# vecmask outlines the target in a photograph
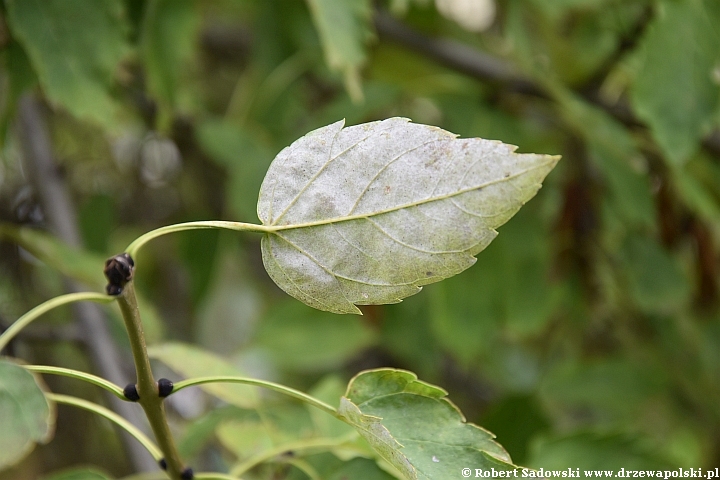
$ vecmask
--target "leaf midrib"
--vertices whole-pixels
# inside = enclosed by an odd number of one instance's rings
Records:
[[[505,182],[524,175],[534,170],[547,167],[549,165],[555,163],[559,160],[560,156],[551,156],[548,161],[541,163],[515,173],[506,177],[499,178],[482,184],[462,189],[446,194],[412,202],[369,213],[330,218],[296,224],[280,225],[262,225],[262,231],[273,233],[279,231],[296,229],[327,225],[337,223],[369,218],[433,202],[452,198],[475,190],[479,190],[494,185]]]

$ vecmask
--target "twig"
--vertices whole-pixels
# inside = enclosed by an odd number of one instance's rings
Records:
[[[25,166],[31,181],[40,199],[46,220],[56,235],[71,246],[79,247],[81,243],[75,210],[63,180],[54,161],[50,138],[37,101],[28,94],[20,99],[18,107],[18,133],[23,153]],[[125,364],[106,326],[108,321],[101,310],[95,304],[81,303],[74,306],[76,317],[83,333],[83,338],[93,364],[100,375],[114,383],[121,384],[127,383],[128,375],[124,373],[120,366]],[[139,471],[153,471],[158,469],[153,458],[132,437],[121,431],[123,441],[134,468]],[[108,396],[112,409],[141,429],[147,429],[146,424],[140,412],[131,405],[112,396]],[[85,290],[72,280],[67,280],[66,289],[70,292],[79,292]]]
[[[420,33],[384,12],[377,12],[375,16],[375,25],[378,32],[381,36],[391,39],[411,49],[431,58],[448,67],[459,71],[484,81],[503,85],[515,91],[544,98],[548,97],[541,87],[529,79],[521,75],[512,64],[453,40],[432,38]]]

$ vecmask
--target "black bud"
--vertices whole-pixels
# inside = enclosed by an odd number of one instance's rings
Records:
[[[124,287],[132,278],[134,270],[134,262],[128,253],[122,253],[111,258],[106,261],[105,266],[104,273],[109,283],[106,287],[106,292],[110,295],[116,296],[122,293]]]
[[[193,470],[189,467],[186,467],[181,474],[180,478],[183,480],[191,480],[194,478],[194,474]]]
[[[167,470],[167,463],[165,459],[163,458],[161,458],[158,463],[160,468],[164,471]]]
[[[159,397],[164,398],[168,396],[172,393],[174,386],[173,382],[165,378],[162,378],[157,381],[158,391]]]
[[[123,393],[126,398],[131,401],[136,402],[140,399],[140,397],[138,393],[137,388],[135,384],[129,384],[124,388]]]

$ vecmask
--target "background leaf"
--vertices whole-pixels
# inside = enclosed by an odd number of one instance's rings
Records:
[[[362,97],[359,70],[366,58],[364,45],[370,33],[369,24],[371,20],[371,2],[367,0],[307,0],[320,37],[327,62],[331,68],[339,70],[344,74],[345,85],[352,98],[359,101]]]
[[[656,140],[674,164],[683,163],[698,149],[700,137],[708,130],[720,97],[720,87],[713,77],[713,71],[720,61],[720,35],[716,29],[720,19],[720,9],[715,1],[661,1],[658,6],[657,17],[649,27],[641,48],[642,63],[632,90],[634,104],[640,117],[648,123]]]
[[[359,318],[339,319],[335,316],[325,312],[319,313],[295,301],[286,301],[274,306],[266,315],[258,328],[255,339],[256,345],[268,354],[282,368],[301,371],[320,371],[336,368],[359,353],[373,342],[374,332]]]
[[[35,376],[17,364],[4,357],[0,361],[0,468],[5,468],[14,464],[20,460],[31,451],[36,443],[46,443],[53,437],[55,422],[55,406],[47,400]]]
[[[73,469],[53,474],[42,479],[45,480],[111,480],[111,477],[107,476],[107,474],[95,469]]]
[[[126,35],[121,1],[113,0],[98,0],[88,4],[80,0],[7,0],[9,26],[25,49],[38,75],[40,82],[49,98],[80,118],[92,120],[113,130],[119,108],[110,93],[118,63],[127,52]]]
[[[166,343],[148,347],[148,353],[150,357],[161,361],[174,370],[186,377],[199,377],[223,375],[228,376],[244,376],[241,370],[226,360],[195,346],[178,343]],[[258,400],[256,387],[233,384],[214,383],[202,385],[201,388],[227,402],[243,408],[252,408],[256,406]]]
[[[276,229],[262,239],[263,261],[271,277],[282,289],[310,306],[336,313],[360,313],[355,304],[395,303],[419,291],[421,286],[459,273],[476,262],[474,256],[487,246],[497,234],[494,229],[507,221],[540,187],[540,183],[558,161],[559,157],[513,153],[514,147],[480,139],[455,139],[454,135],[438,128],[413,124],[403,119],[396,118],[342,129],[344,122],[338,122],[310,133],[281,152],[271,165],[260,191],[258,214],[264,225]]]
[[[195,4],[189,0],[153,0],[147,4],[147,11],[143,23],[141,45],[148,78],[148,85],[151,92],[169,108],[176,108],[180,105],[178,96],[182,93],[181,82],[185,77],[188,69],[187,64],[197,39],[198,26],[198,17],[194,12]]]
[[[545,438],[537,442],[534,446],[533,455],[529,465],[535,468],[556,469],[565,470],[569,468],[610,470],[617,471],[622,468],[626,470],[657,469],[668,469],[669,465],[640,445],[633,439],[622,435],[614,434],[582,433],[574,435],[556,438]]]

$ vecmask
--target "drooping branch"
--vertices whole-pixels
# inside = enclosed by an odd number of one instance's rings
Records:
[[[515,92],[547,99],[552,97],[539,83],[525,76],[510,62],[473,48],[455,40],[443,38],[433,38],[418,31],[382,11],[377,11],[375,17],[375,26],[379,36],[398,43],[445,66],[473,77],[481,81],[498,85]],[[603,97],[597,87],[593,88],[584,88],[577,93],[587,101],[601,108],[623,124],[629,126],[639,126],[643,123],[637,118],[626,100],[621,99],[612,103]],[[712,154],[720,157],[720,130],[716,129],[703,139],[702,146]],[[610,71],[611,66],[605,66],[604,71]],[[595,84],[600,85],[596,78]]]
[[[64,181],[54,160],[53,150],[50,137],[37,100],[28,94],[19,100],[17,128],[24,159],[24,164],[34,188],[40,200],[49,227],[65,242],[78,248],[81,244],[76,212]],[[127,376],[121,367],[124,363],[121,355],[107,328],[107,320],[102,311],[95,305],[87,303],[75,304],[75,315],[84,335],[83,339],[93,364],[99,374],[113,383],[122,384],[127,383]],[[157,469],[155,461],[133,438],[122,431],[123,442],[136,471],[152,471]],[[138,427],[145,428],[146,423],[139,411],[131,405],[112,396],[108,396],[112,409]],[[80,292],[86,290],[72,280],[67,280],[66,289],[70,292]]]
[[[406,47],[432,59],[448,67],[469,75],[483,81],[502,85],[514,91],[544,98],[549,97],[542,88],[530,79],[523,76],[511,63],[475,49],[464,44],[450,39],[434,38],[424,35],[386,13],[378,12],[375,16],[375,26],[380,36],[396,41]]]

